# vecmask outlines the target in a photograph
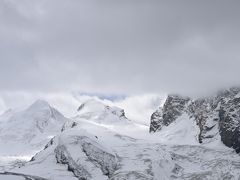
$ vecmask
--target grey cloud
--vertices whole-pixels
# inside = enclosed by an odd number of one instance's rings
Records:
[[[222,87],[239,84],[240,46],[240,22],[239,1],[206,1],[159,1],[125,0],[83,1],[70,0],[34,1],[27,0],[20,2],[16,1],[0,1],[0,76],[1,90],[52,91],[68,91],[77,90],[86,92],[113,93],[127,94],[153,92],[169,92],[176,91],[184,93],[205,93]]]

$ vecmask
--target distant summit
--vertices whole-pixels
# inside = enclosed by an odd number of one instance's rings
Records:
[[[29,107],[28,109],[38,109],[36,110],[41,109],[46,108],[44,109],[48,108],[52,108],[51,107],[47,101],[43,100],[39,100],[41,99],[37,100],[30,106]]]
[[[78,117],[81,117],[89,120],[96,121],[99,123],[112,123],[116,122],[123,121],[127,120],[124,110],[117,107],[105,105],[105,104],[97,100],[93,99],[91,99],[81,104],[77,110],[78,112]]]

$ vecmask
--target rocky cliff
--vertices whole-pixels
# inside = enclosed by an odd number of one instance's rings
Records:
[[[161,131],[162,128],[168,126],[177,120],[183,113],[187,114],[190,119],[195,122],[198,129],[198,139],[199,143],[207,143],[215,140],[220,135],[221,140],[226,146],[234,148],[238,152],[240,152],[240,88],[230,88],[230,89],[222,91],[213,96],[199,99],[191,99],[187,97],[183,97],[178,95],[169,95],[166,100],[164,106],[152,114],[151,119],[150,128],[150,132],[154,132]]]

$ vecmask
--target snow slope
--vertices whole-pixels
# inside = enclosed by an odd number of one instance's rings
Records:
[[[163,143],[174,144],[184,145],[188,144],[193,145],[199,145],[198,139],[199,130],[195,122],[191,119],[190,119],[188,115],[184,114],[183,114],[172,123],[168,126],[163,127],[160,131],[155,134],[159,137],[161,142]]]
[[[67,120],[64,116],[46,102],[39,100],[33,104],[25,110],[19,112],[15,112],[11,110],[3,114],[0,118],[0,165],[9,162],[7,161],[24,160],[29,160],[29,158],[44,147],[49,140],[54,136],[60,132],[62,126]]]

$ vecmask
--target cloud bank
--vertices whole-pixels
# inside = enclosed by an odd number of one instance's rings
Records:
[[[45,0],[24,0],[20,2],[16,0],[2,0],[0,6],[0,91],[26,91],[43,93],[75,91],[101,93],[130,94],[173,92],[201,94],[216,90],[218,88],[239,84],[240,70],[240,40],[239,1],[225,1],[221,0],[205,1],[192,1],[188,0],[178,1],[167,1],[163,0],[157,1],[118,0],[114,1],[109,0],[97,1],[53,0],[49,1]]]

